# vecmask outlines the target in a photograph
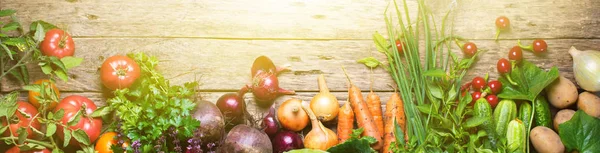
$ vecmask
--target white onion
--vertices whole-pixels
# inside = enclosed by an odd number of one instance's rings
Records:
[[[577,82],[579,86],[580,86],[585,90],[593,92],[597,92],[600,91],[600,51],[591,50],[581,51],[572,46],[569,51],[573,59],[573,71]]]

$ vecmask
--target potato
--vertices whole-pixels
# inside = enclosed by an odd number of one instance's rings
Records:
[[[551,129],[543,126],[537,126],[530,131],[530,139],[532,144],[538,153],[562,153],[565,151],[565,147],[562,142],[558,134]]]
[[[568,109],[562,109],[564,110],[560,110],[556,115],[554,119],[553,124],[555,130],[558,131],[559,124],[561,124],[565,122],[570,120],[573,116],[575,113],[575,111]]]
[[[569,106],[573,104],[577,101],[578,96],[578,92],[576,87],[574,83],[562,76],[561,76],[552,83],[546,87],[546,92],[548,96],[547,98],[554,107],[561,109],[567,108]]]
[[[579,97],[577,104],[578,108],[583,111],[587,114],[594,117],[599,118],[600,118],[600,98],[597,96],[591,93],[587,92],[584,92],[580,94]]]

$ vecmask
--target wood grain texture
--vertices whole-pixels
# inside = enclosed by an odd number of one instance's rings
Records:
[[[126,1],[114,0],[36,0],[1,0],[0,9],[16,9],[19,15],[25,23],[40,19],[66,27],[74,37],[190,37],[238,39],[370,39],[373,31],[386,31],[382,13],[390,1],[386,0],[371,0],[367,1],[345,0],[330,1],[270,0],[246,1],[242,0],[222,1],[198,0],[149,1],[139,0]],[[494,23],[496,17],[503,15],[511,19],[511,30],[502,34],[501,39],[544,38],[600,38],[600,15],[600,1],[592,0],[567,1],[563,0],[532,0],[510,1],[484,0],[460,0],[455,3],[452,17],[455,21],[455,34],[474,39],[492,39],[496,30]],[[442,15],[450,8],[452,0],[432,1],[429,6],[437,15],[435,19],[440,20]],[[409,11],[414,18],[416,14],[416,0],[408,0]]]
[[[370,85],[370,70],[363,65],[356,62],[356,60],[372,55],[382,61],[386,60],[384,55],[374,50],[373,42],[364,40],[324,41],[296,40],[225,40],[181,38],[175,39],[132,39],[128,38],[120,39],[79,39],[75,40],[79,48],[75,55],[86,59],[81,66],[75,68],[68,73],[73,78],[68,82],[58,81],[59,90],[67,91],[86,92],[84,91],[103,92],[103,86],[100,81],[98,70],[104,59],[112,55],[143,51],[149,54],[158,56],[161,61],[158,68],[174,84],[181,84],[189,81],[200,80],[202,91],[232,91],[240,89],[243,85],[250,82],[250,68],[254,59],[262,54],[271,58],[276,65],[289,65],[292,71],[285,72],[279,76],[280,87],[300,91],[318,91],[316,77],[321,73],[325,73],[329,88],[333,91],[347,91],[347,81],[340,66],[346,67],[353,83],[364,90],[368,89]],[[530,52],[524,52],[524,58],[546,69],[554,66],[558,67],[562,75],[574,81],[572,70],[572,60],[567,52],[571,45],[583,50],[592,49],[598,50],[599,39],[554,39],[547,41],[549,50],[546,54],[536,55]],[[478,48],[487,50],[469,72],[465,80],[469,80],[476,75],[482,76],[488,72],[492,78],[497,78],[496,67],[497,59],[507,58],[508,50],[517,44],[515,40],[502,40],[497,43],[491,40],[472,40],[477,44]],[[376,68],[374,72],[375,81],[372,88],[377,91],[392,91],[388,84],[394,84],[389,74],[381,68]],[[5,92],[20,89],[20,86],[15,79],[5,78],[0,89]],[[30,73],[33,81],[43,77],[41,71],[32,64]],[[454,52],[458,55],[463,55],[455,47]],[[524,43],[532,40],[523,40]]]

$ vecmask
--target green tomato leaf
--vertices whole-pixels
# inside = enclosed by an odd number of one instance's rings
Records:
[[[18,91],[14,91],[10,93],[2,96],[1,95],[0,102],[0,118],[3,118],[8,117],[8,118],[12,117],[18,108],[17,101],[17,100],[19,93]]]
[[[30,27],[30,31],[35,31],[37,30],[36,26],[39,24],[41,25],[43,29],[49,30],[57,28],[56,26],[47,22],[40,20],[36,21],[35,21],[31,23]]]
[[[284,153],[328,153],[328,152],[320,150],[312,149],[298,149],[294,150],[291,150]]]
[[[81,112],[83,111],[78,111],[75,116],[74,116],[68,120],[67,124],[69,125],[67,126],[73,126],[77,124],[77,122],[78,124],[81,118],[82,114]]]
[[[58,120],[62,119],[63,115],[64,117],[64,110],[63,109],[59,109],[59,110],[55,112],[53,120],[54,118],[54,120]]]
[[[584,111],[578,110],[570,120],[559,125],[559,135],[562,141],[566,148],[566,152],[572,152],[572,150],[576,150],[581,153],[591,153],[600,152],[600,134],[600,119],[587,115]]]
[[[376,31],[373,35],[373,39],[376,45],[377,50],[382,53],[387,53],[388,49],[391,46],[388,43],[388,42],[382,35],[377,32]]]
[[[54,73],[57,77],[66,82],[68,81],[68,76],[64,70],[59,70],[61,69],[54,71]]]
[[[42,66],[41,65],[41,69],[44,74],[48,74],[47,75],[52,73],[52,69],[51,65],[47,64]]]
[[[71,139],[71,130],[67,129],[69,128],[63,127],[64,134],[63,147],[67,147]]]
[[[60,59],[60,60],[64,65],[66,69],[70,69],[79,65],[80,65],[83,60],[83,58],[80,58],[71,56],[67,56]]]
[[[6,53],[12,61],[13,59],[14,61],[13,55],[12,57],[13,52],[4,44],[0,44],[0,46],[4,49]]]
[[[0,10],[0,17],[9,16],[15,13],[17,11],[8,9],[6,10]]]
[[[0,133],[4,133],[7,129],[8,131],[8,126],[4,126],[0,124]]]
[[[18,22],[11,22],[3,26],[0,30],[3,31],[9,31],[17,29],[20,26]]]
[[[73,132],[72,134],[75,139],[79,142],[86,145],[90,145],[90,140],[88,136],[85,132],[86,131],[80,130],[82,129],[78,129],[74,131]]]
[[[34,40],[39,43],[39,42],[43,41],[45,37],[45,33],[44,29],[41,24],[38,23],[36,26],[32,26],[32,27],[36,27],[34,36]]]
[[[512,85],[506,78],[507,77],[502,77],[499,79],[504,87],[502,91],[498,96],[499,98],[508,99],[518,99],[523,100],[534,101],[538,94],[548,85],[552,83],[555,79],[559,77],[559,73],[557,67],[553,67],[547,72],[542,69],[538,67],[534,64],[523,60],[522,65],[514,68],[510,74],[510,76],[519,86]]]
[[[23,86],[23,90],[38,92],[38,93],[42,91],[41,90],[42,86],[38,84],[31,84]]]
[[[57,128],[58,127],[54,124],[47,124],[46,131],[46,137],[51,137],[56,132]]]
[[[25,140],[27,139],[28,133],[26,129],[24,128],[26,127],[19,127],[17,131],[18,137],[18,144],[24,144]]]
[[[362,59],[361,59],[356,62],[361,63],[362,63],[368,67],[371,68],[375,68],[380,65],[382,65],[382,63],[380,61],[373,57],[367,57]]]
[[[100,117],[104,116],[108,114],[112,111],[112,108],[109,106],[103,106],[103,107],[96,109],[91,115],[91,117],[95,118],[96,117]]]

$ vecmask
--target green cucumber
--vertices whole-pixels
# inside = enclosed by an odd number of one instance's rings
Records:
[[[534,121],[536,126],[544,126],[552,129],[552,120],[549,106],[548,102],[544,96],[538,95],[534,101],[532,106],[536,108],[534,114]]]
[[[507,129],[508,125],[509,122],[517,117],[517,108],[515,102],[512,100],[506,99],[501,101],[500,101],[493,113],[493,118],[495,123],[494,127],[497,135],[500,137],[504,137],[506,134]]]
[[[522,121],[526,128],[527,129],[529,127],[530,123],[531,115],[533,115],[532,112],[532,107],[529,103],[524,101],[524,103],[523,101],[519,107],[519,111],[518,116],[521,121]]]
[[[508,125],[506,135],[507,144],[507,148],[509,152],[520,152],[525,153],[526,145],[526,135],[525,126],[521,120],[517,119],[513,119]]]
[[[492,118],[492,110],[491,106],[487,101],[487,100],[483,98],[480,98],[475,102],[474,107],[474,116],[487,118],[486,119],[486,121],[480,125],[478,126],[484,129],[488,136],[488,138],[493,148],[497,147],[496,146],[496,140],[495,131]]]

